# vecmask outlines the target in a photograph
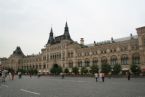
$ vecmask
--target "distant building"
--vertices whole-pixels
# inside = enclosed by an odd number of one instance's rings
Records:
[[[7,58],[0,58],[0,72],[6,63],[7,65]]]
[[[1,63],[1,57],[0,59],[0,72],[2,69],[2,63],[1,65],[2,61]]]
[[[41,51],[42,52],[37,55],[31,55],[25,56],[20,47],[17,47],[15,51],[13,53],[6,61],[4,66],[7,67],[12,68],[16,70],[19,68],[27,69],[34,68],[38,70],[40,71],[38,72],[50,72],[50,68],[54,65],[52,64],[57,64],[64,68],[69,68],[71,71],[71,68],[76,66],[80,68],[84,66],[88,68],[88,70],[91,65],[98,65],[99,67],[103,64],[107,63],[111,65],[112,66],[116,64],[120,64],[122,66],[122,70],[125,71],[125,70],[129,70],[131,64],[135,64],[140,66],[142,70],[143,69],[145,68],[145,27],[137,28],[137,35],[133,36],[132,34],[128,37],[117,39],[115,39],[111,38],[111,40],[102,42],[95,42],[91,44],[87,45],[85,45],[84,40],[85,39],[81,38],[80,43],[73,41],[70,35],[68,25],[66,22],[63,35],[62,35],[55,37],[53,35],[53,29],[51,28],[48,41],[44,49],[43,47]]]

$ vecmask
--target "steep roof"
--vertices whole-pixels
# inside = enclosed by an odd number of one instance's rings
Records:
[[[22,51],[20,47],[18,45],[15,50],[14,49],[12,56],[11,54],[11,58],[13,56],[19,56],[24,57],[25,56]]]

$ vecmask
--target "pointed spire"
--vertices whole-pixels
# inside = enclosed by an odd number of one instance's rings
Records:
[[[51,26],[51,30],[50,33],[53,33],[53,30]]]
[[[68,27],[67,20],[65,26],[66,27]]]
[[[54,39],[53,36],[53,31],[52,26],[51,28],[48,41],[47,44],[52,44]]]
[[[64,33],[65,39],[67,39],[71,40],[70,33],[69,35],[69,30],[68,25],[66,20],[65,28],[64,29]]]
[[[66,20],[65,29],[64,33],[69,33],[69,30],[68,25]]]

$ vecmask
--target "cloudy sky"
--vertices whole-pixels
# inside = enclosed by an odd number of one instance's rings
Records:
[[[111,39],[111,37],[118,38],[129,36],[131,34],[135,35],[137,34],[135,29],[138,27],[145,26],[145,0],[0,0],[0,57],[9,57],[17,46],[20,46],[23,51],[25,55],[35,54],[39,53],[46,43],[47,43],[51,26],[52,26],[54,31],[54,35],[57,36],[63,34],[66,20],[67,19],[70,32],[72,39],[79,42],[82,36],[85,40],[85,44],[93,43],[93,40],[97,42]]]

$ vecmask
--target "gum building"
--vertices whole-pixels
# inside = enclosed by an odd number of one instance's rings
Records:
[[[125,71],[130,69],[130,64],[135,64],[140,66],[142,70],[145,68],[145,27],[141,27],[136,29],[137,33],[134,37],[131,33],[129,37],[119,38],[121,39],[115,39],[111,38],[111,40],[102,42],[95,42],[91,44],[87,45],[84,44],[84,40],[82,37],[79,43],[73,40],[72,39],[69,32],[69,28],[67,22],[66,23],[64,28],[64,32],[62,35],[55,37],[53,35],[53,29],[51,28],[48,41],[44,48],[41,49],[41,53],[40,53],[36,55],[28,55],[26,56],[22,51],[20,47],[17,47],[10,56],[9,58],[8,58],[4,61],[2,61],[3,66],[5,67],[14,68],[12,69],[16,70],[19,68],[27,69],[34,68],[38,70],[39,72],[50,73],[50,68],[54,65],[52,64],[57,64],[64,68],[69,68],[70,72],[72,67],[78,67],[80,68],[84,66],[85,66],[88,70],[92,64],[100,66],[99,67],[103,64],[107,63],[112,66],[116,64],[120,64],[122,66],[122,70]]]

